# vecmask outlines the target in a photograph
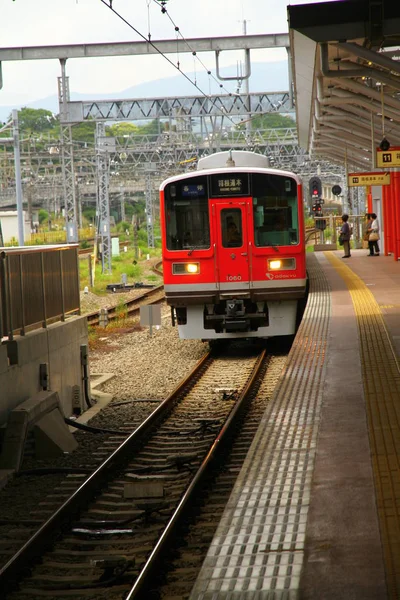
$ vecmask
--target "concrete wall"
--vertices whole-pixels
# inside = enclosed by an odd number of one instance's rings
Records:
[[[82,374],[80,347],[88,344],[87,318],[80,316],[69,317],[66,322],[59,322],[49,325],[47,329],[35,330],[23,336],[18,336],[12,341],[4,342],[0,347],[0,427],[6,423],[8,414],[14,408],[35,394],[42,390],[40,378],[40,365],[47,363],[48,367],[48,390],[57,391],[59,396],[64,415],[69,417],[73,412],[73,386],[79,386],[81,402],[81,407],[85,407]]]

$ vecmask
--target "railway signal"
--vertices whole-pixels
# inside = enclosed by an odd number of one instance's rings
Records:
[[[323,215],[321,202],[317,202],[312,205],[312,210],[314,215],[315,221],[315,228],[320,230],[322,231],[326,229],[326,219],[320,219]]]
[[[320,178],[315,176],[310,179],[309,184],[309,189],[312,200],[314,201],[318,199],[322,196],[322,185],[321,180]]]
[[[327,226],[326,219],[317,219],[315,222],[315,228],[320,230],[323,231],[325,230]]]

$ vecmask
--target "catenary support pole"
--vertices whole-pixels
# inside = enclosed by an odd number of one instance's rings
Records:
[[[18,112],[15,108],[12,112],[12,116],[14,147],[15,176],[16,190],[17,215],[18,223],[18,240],[19,246],[24,246],[24,227],[23,204],[22,190],[20,156],[19,135]]]

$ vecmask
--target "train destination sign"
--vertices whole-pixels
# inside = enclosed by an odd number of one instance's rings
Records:
[[[384,151],[378,148],[376,152],[377,152],[376,156],[377,160],[377,167],[391,168],[392,167],[400,167],[400,147],[396,147],[392,147],[388,150]]]
[[[227,173],[228,174],[212,175],[211,178],[211,193],[212,197],[237,196],[249,195],[249,183],[247,174],[243,175],[235,173],[231,174]]]
[[[390,185],[390,173],[380,172],[367,172],[365,173],[348,173],[348,187],[369,186]]]

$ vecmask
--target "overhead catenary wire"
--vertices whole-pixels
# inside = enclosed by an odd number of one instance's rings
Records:
[[[161,8],[162,13],[167,15],[177,33],[186,44],[189,49],[192,53],[193,57],[200,63],[207,73],[209,77],[215,81],[219,87],[223,89],[229,96],[233,93],[226,89],[224,85],[217,79],[203,62],[197,54],[197,53],[190,45],[187,39],[183,35],[166,8],[165,3],[161,0],[153,0],[154,3]],[[244,122],[241,118],[241,123],[249,122],[256,118],[265,114],[269,114],[269,112],[265,112],[260,114],[252,116]],[[243,77],[240,77],[238,72],[237,80],[239,88],[243,80]],[[236,125],[230,117],[226,115],[222,108],[222,111],[229,120]],[[211,86],[208,94],[211,95]],[[147,4],[151,0],[146,0]],[[241,20],[245,23],[244,19]],[[243,5],[242,8],[243,11]]]
[[[200,94],[206,98],[210,98],[210,95],[206,93],[185,73],[170,59],[149,39],[138,30],[124,17],[117,11],[113,8],[112,4],[112,0],[100,0],[102,4],[103,4],[110,10],[145,41],[161,56],[172,66],[177,70],[198,90]],[[236,123],[226,113],[223,106],[217,110],[220,110],[222,116],[228,119],[236,126]],[[221,83],[219,87],[223,87]],[[230,92],[229,95],[233,95]]]
[[[162,12],[167,15],[171,22],[174,28],[177,33],[186,44],[189,49],[192,53],[192,54],[198,61],[202,66],[210,77],[216,82],[218,86],[224,90],[227,94],[231,94],[219,80],[213,75],[211,70],[207,67],[199,57],[194,49],[190,45],[186,38],[182,34],[180,29],[173,20],[165,6],[162,6],[162,2],[158,0],[152,0],[156,5],[161,7]]]

